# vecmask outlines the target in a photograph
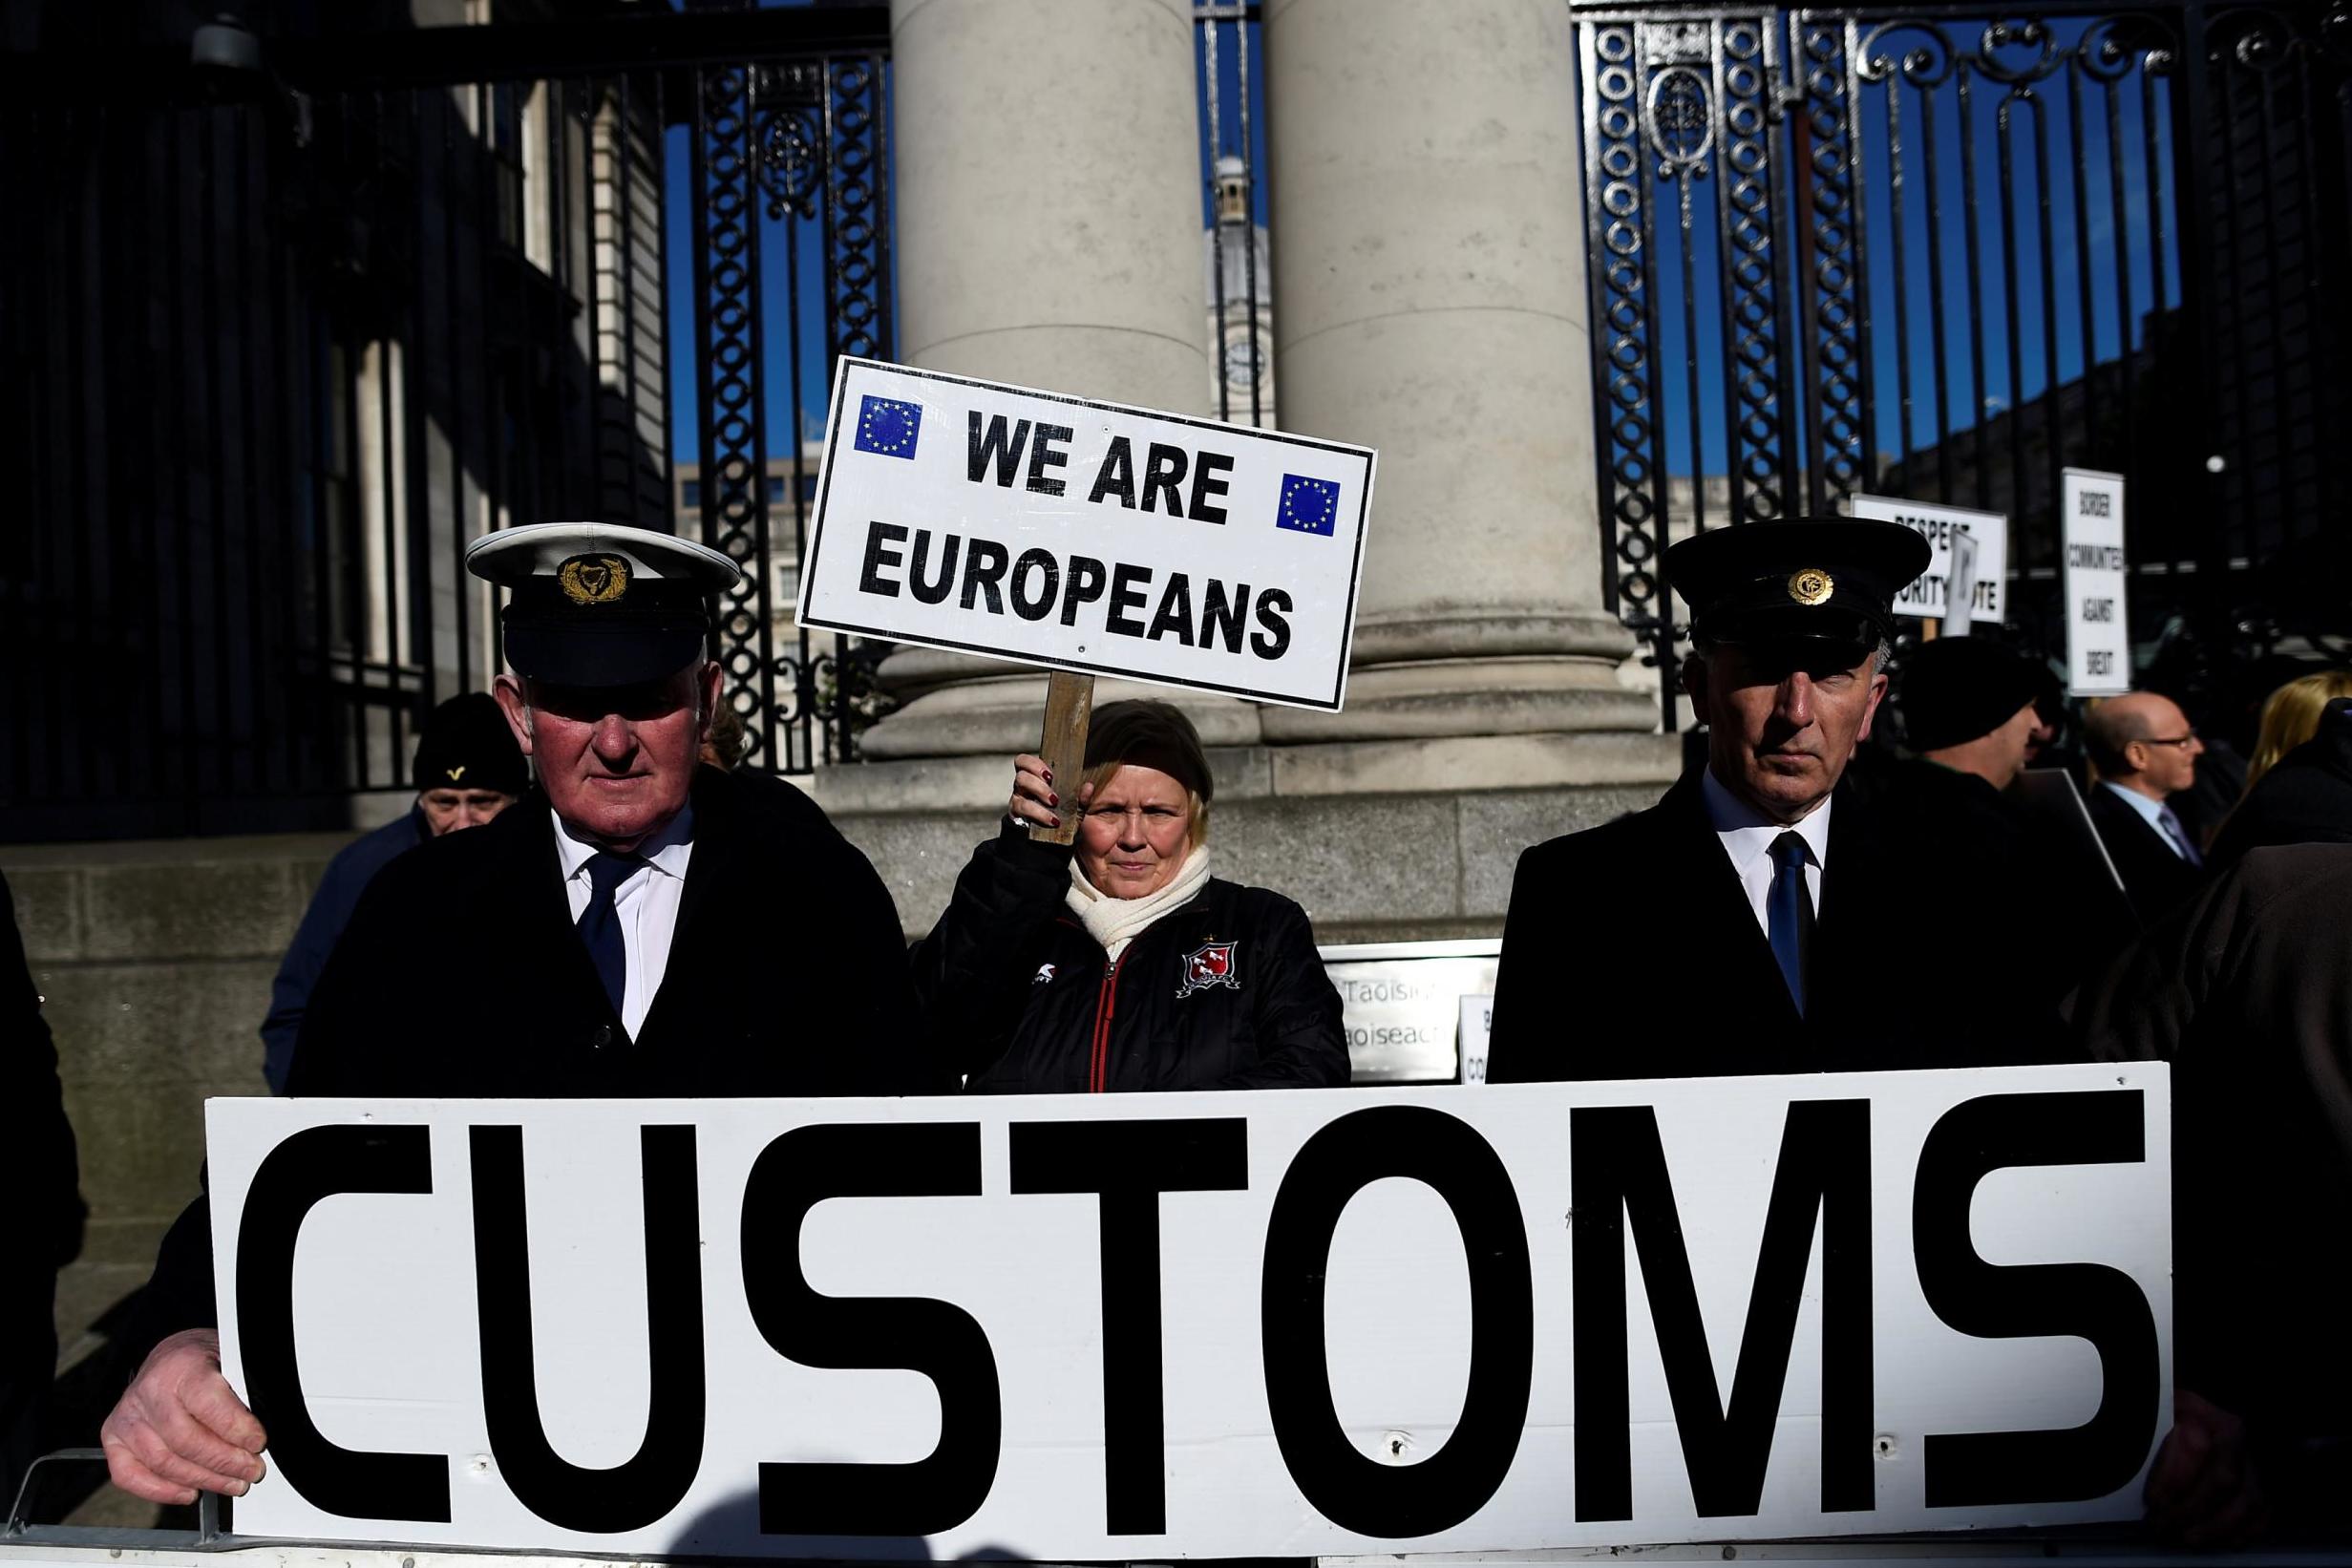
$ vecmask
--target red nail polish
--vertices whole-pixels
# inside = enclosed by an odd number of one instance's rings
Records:
[[[1058,805],[1058,795],[1049,793],[1049,806],[1054,806]]]

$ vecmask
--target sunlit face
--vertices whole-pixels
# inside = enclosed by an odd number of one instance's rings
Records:
[[[565,823],[615,850],[628,850],[665,825],[685,804],[716,698],[721,671],[715,662],[690,666],[664,680],[625,688],[568,688],[501,675],[495,692],[555,812]]]
[[[1140,899],[1168,885],[1179,872],[1189,853],[1190,797],[1185,786],[1168,773],[1146,767],[1125,764],[1112,773],[1091,795],[1076,841],[1076,858],[1082,874],[1096,890],[1111,898]]]
[[[451,788],[427,789],[419,794],[418,801],[432,836],[438,837],[455,831],[486,824],[519,797],[501,792],[484,789]]]
[[[2162,795],[2189,790],[2194,783],[2197,758],[2204,751],[2202,740],[2196,737],[2184,711],[2173,702],[2159,695],[2141,693],[2120,701],[2130,701],[2146,707],[2150,736],[2128,743],[2125,756],[2151,791]]]
[[[1719,782],[1773,820],[1792,823],[1807,815],[1833,792],[1859,741],[1865,738],[1889,683],[1871,653],[1841,646],[1794,642],[1724,646],[1685,663],[1685,685],[1708,728],[1709,766]]]

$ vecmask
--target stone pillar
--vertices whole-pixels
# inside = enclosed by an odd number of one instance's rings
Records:
[[[1202,225],[1195,34],[1190,0],[892,0],[900,357],[919,366],[1177,412],[1205,414],[1210,379],[1200,253]],[[865,755],[876,760],[986,755],[993,777],[1012,752],[1036,744],[1045,677],[1004,663],[909,647],[883,665],[882,681],[911,702],[866,735]],[[1258,739],[1257,710],[1241,703],[1186,700],[1212,743],[1245,744]],[[1098,701],[1121,694],[1106,682]]]
[[[1557,0],[1449,0],[1440,20],[1422,0],[1268,0],[1265,18],[1277,345],[1284,429],[1370,445],[1381,452],[1346,711],[1338,715],[1266,710],[1263,729],[1270,743],[1645,730],[1652,727],[1651,698],[1620,686],[1615,673],[1632,640],[1603,608],[1579,152],[1571,89],[1576,64],[1568,9]]]

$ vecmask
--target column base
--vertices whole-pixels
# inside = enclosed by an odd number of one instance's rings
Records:
[[[1472,734],[1437,747],[1413,739],[1343,740],[1292,745],[1212,746],[1209,758],[1218,784],[1209,836],[1222,877],[1281,891],[1307,908],[1321,941],[1415,940],[1498,934],[1518,856],[1525,847],[1653,804],[1680,771],[1680,744],[1674,735],[1619,732]],[[838,827],[870,857],[891,889],[910,937],[934,922],[974,845],[991,833],[1009,790],[1009,752],[862,763],[820,770],[814,793]]]

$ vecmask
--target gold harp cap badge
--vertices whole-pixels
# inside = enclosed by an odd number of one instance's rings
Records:
[[[1815,606],[1827,601],[1834,591],[1834,580],[1826,572],[1817,568],[1807,568],[1793,574],[1787,580],[1787,590],[1790,599],[1803,605]]]
[[[628,565],[625,561],[611,556],[581,556],[564,562],[559,569],[558,580],[562,592],[576,604],[585,605],[616,602],[625,594],[629,581]]]

